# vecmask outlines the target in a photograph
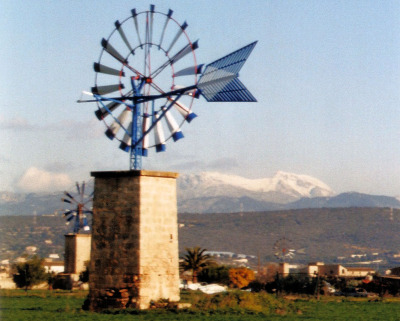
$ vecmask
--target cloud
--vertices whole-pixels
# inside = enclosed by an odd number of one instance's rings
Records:
[[[70,161],[66,162],[62,162],[56,161],[57,162],[52,162],[45,165],[44,168],[45,170],[53,173],[60,172],[70,171],[75,169],[77,167]]]
[[[213,161],[209,163],[209,167],[212,169],[217,170],[232,170],[239,167],[239,163],[238,163],[237,159],[233,158],[225,157],[224,158],[220,158]]]
[[[228,171],[233,170],[239,167],[238,161],[234,158],[224,157],[223,158],[219,158],[215,160],[207,162],[208,161],[195,160],[181,161],[175,162],[172,166],[175,170],[184,171],[197,171],[195,172],[204,171]]]
[[[94,116],[89,121],[78,121],[71,119],[63,120],[55,122],[51,122],[44,124],[35,124],[23,117],[16,117],[9,119],[1,115],[0,116],[0,129],[23,131],[36,131],[40,130],[42,132],[65,132],[67,139],[80,140],[83,138],[88,139],[96,138],[104,136],[105,126],[97,120]]]
[[[0,129],[22,130],[35,130],[39,128],[28,121],[28,120],[22,117],[16,117],[9,119],[5,118],[4,116],[0,116]]]
[[[33,192],[37,193],[42,192],[47,192],[58,191],[67,188],[72,185],[72,181],[67,174],[61,173],[54,173],[39,169],[35,167],[29,167],[22,176],[17,183],[17,188],[22,192]]]

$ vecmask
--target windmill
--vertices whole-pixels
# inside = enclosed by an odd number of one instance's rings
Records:
[[[129,171],[105,172],[91,172],[96,182],[96,197],[93,204],[95,212],[93,223],[91,262],[91,286],[87,302],[90,310],[133,306],[148,309],[151,301],[166,299],[179,302],[179,264],[177,228],[176,184],[177,172],[142,171],[142,157],[147,157],[151,148],[158,152],[165,152],[167,140],[178,141],[184,137],[181,127],[185,123],[189,123],[197,116],[192,110],[195,100],[203,97],[209,102],[255,102],[256,100],[238,78],[238,73],[254,48],[256,41],[207,65],[198,64],[195,52],[199,46],[197,40],[192,42],[187,33],[188,23],[174,20],[172,9],[165,13],[157,11],[151,4],[149,10],[138,12],[134,8],[126,19],[115,21],[114,28],[108,37],[101,40],[101,52],[98,60],[93,66],[95,73],[94,85],[87,94],[93,97],[77,101],[97,103],[96,117],[105,124],[107,138],[118,142],[121,150],[129,153]],[[101,218],[111,221],[116,228],[108,229],[106,242],[102,233],[104,222]],[[114,275],[116,270],[127,277],[123,284]],[[111,289],[114,296],[105,298],[99,294]],[[101,205],[99,199],[111,200]],[[105,278],[111,282],[101,282]],[[109,186],[118,187],[111,190]],[[102,261],[100,265],[93,262]],[[127,289],[128,283],[133,285]]]
[[[279,261],[284,263],[288,260],[292,259],[295,255],[296,251],[293,247],[292,242],[291,240],[285,237],[282,237],[275,242],[273,246],[273,251],[274,255]]]
[[[255,102],[256,100],[238,78],[238,73],[256,45],[256,41],[205,66],[197,63],[195,51],[199,46],[197,40],[192,43],[186,31],[188,24],[185,22],[181,24],[174,19],[172,9],[165,13],[156,11],[155,6],[150,4],[150,10],[140,12],[131,9],[131,15],[122,21],[115,21],[115,27],[108,37],[101,40],[102,49],[98,61],[94,63],[95,79],[94,86],[86,93],[95,99],[78,100],[78,102],[96,102],[98,108],[95,113],[96,117],[106,125],[105,135],[110,139],[119,141],[119,148],[130,153],[130,169],[140,170],[142,166],[142,157],[146,157],[150,148],[154,147],[157,152],[166,151],[166,142],[170,139],[177,141],[184,137],[181,128],[184,123],[189,123],[197,116],[192,110],[193,102],[202,96],[209,102]]]
[[[89,195],[85,195],[85,187],[86,185],[84,181],[80,184],[76,181],[76,193],[70,193],[66,191],[64,193],[65,197],[60,199],[63,202],[69,204],[70,209],[65,209],[64,216],[68,222],[65,224],[69,225],[73,221],[74,225],[73,232],[77,234],[82,230],[86,232],[91,231],[87,220],[88,214],[93,214],[91,209],[91,205],[93,197],[93,192]]]

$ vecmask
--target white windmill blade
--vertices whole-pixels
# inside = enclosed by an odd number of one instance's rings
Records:
[[[199,90],[195,88],[196,89],[189,89],[185,91],[181,94],[186,95],[193,97],[198,98],[199,98]],[[179,85],[174,85],[172,88],[173,91],[183,89],[187,87],[180,85]]]
[[[151,124],[150,117],[147,113],[145,113],[143,119],[143,133],[145,133],[142,141],[142,156],[148,157],[149,139],[149,134],[147,133],[150,127]]]
[[[181,25],[181,26],[171,43],[168,49],[167,48],[167,52],[168,54],[173,47],[179,38],[185,30],[186,29],[188,25],[185,20],[185,22]]]
[[[132,122],[130,122],[130,123],[127,130],[124,135],[123,139],[122,140],[119,148],[123,150],[124,151],[128,152],[131,146],[132,138],[131,138],[132,126]]]
[[[202,64],[200,64],[200,65],[188,67],[178,71],[174,73],[174,77],[187,76],[191,75],[200,74],[202,73],[202,70],[204,65]]]
[[[128,63],[126,59],[110,44],[107,40],[103,38],[101,42],[101,44],[105,51],[107,52],[116,59],[120,62],[124,64]]]
[[[102,73],[110,75],[125,77],[125,73],[123,71],[119,70],[103,65],[99,63],[95,62],[93,66],[94,71],[100,73]]]
[[[133,50],[126,36],[121,24],[118,20],[116,20],[115,25],[116,29],[117,29],[120,36],[125,44],[131,53]]]
[[[113,139],[114,139],[118,132],[126,121],[131,117],[129,117],[132,113],[132,112],[129,108],[125,108],[118,117],[110,126],[106,131],[105,133],[108,138],[112,140]]]
[[[173,140],[176,141],[184,137],[183,134],[180,129],[179,126],[173,116],[170,112],[171,111],[167,110],[165,106],[161,108],[164,112],[166,122],[170,131],[172,135]]]
[[[179,112],[186,121],[190,123],[197,115],[194,113],[181,102],[179,101],[175,101],[174,105],[175,109]],[[169,99],[172,103],[174,100],[170,98]]]
[[[173,13],[174,12],[170,9],[169,8],[168,15],[167,13],[165,21],[161,34],[159,44],[159,48],[161,47],[164,37],[166,29],[167,29],[168,22],[169,22],[171,17]]]
[[[166,150],[165,141],[165,137],[164,132],[161,121],[156,121],[159,119],[159,115],[156,113],[154,116],[156,124],[154,128],[155,142],[156,151],[158,152],[162,152]]]
[[[105,107],[100,108],[97,110],[95,112],[96,117],[100,120],[102,120],[112,112],[118,108],[122,103],[120,102],[113,102],[113,101],[105,105],[103,106]]]
[[[138,22],[137,17],[136,9],[132,9],[131,11],[133,19],[136,32],[140,45],[140,47],[142,47],[142,43],[140,35],[139,26]]]
[[[105,95],[114,92],[118,91],[125,88],[124,85],[125,84],[111,84],[113,85],[96,86],[92,87],[92,93],[98,95]]]
[[[149,21],[150,19],[149,34],[149,40],[150,46],[151,46],[153,34],[153,27],[154,15],[155,5],[151,4],[150,7],[150,17]]]

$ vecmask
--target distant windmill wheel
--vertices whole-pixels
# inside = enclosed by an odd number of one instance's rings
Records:
[[[78,234],[80,230],[89,231],[90,229],[87,218],[89,214],[93,214],[91,209],[93,197],[93,192],[89,195],[85,195],[85,181],[80,185],[76,181],[76,193],[70,193],[65,191],[64,193],[66,197],[61,199],[64,203],[70,204],[70,209],[65,209],[64,216],[68,222],[65,224],[69,225],[71,221],[74,221],[74,225],[73,232]]]
[[[274,255],[280,262],[284,262],[293,258],[296,252],[292,245],[292,241],[288,239],[285,237],[279,239],[274,243],[273,247],[273,251]]]

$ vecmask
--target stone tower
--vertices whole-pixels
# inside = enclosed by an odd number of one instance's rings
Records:
[[[78,275],[86,269],[85,263],[90,260],[91,244],[91,234],[79,234],[71,233],[65,235],[65,252],[64,269],[64,273],[73,274],[78,274]]]
[[[173,301],[179,301],[179,268],[177,218],[176,183],[177,173],[136,170],[134,171],[102,172],[92,172],[95,179],[93,207],[93,217],[92,240],[89,286],[90,290],[86,306],[91,310],[96,311],[107,308],[119,308],[134,307],[142,309],[148,308],[151,301],[166,299]]]

